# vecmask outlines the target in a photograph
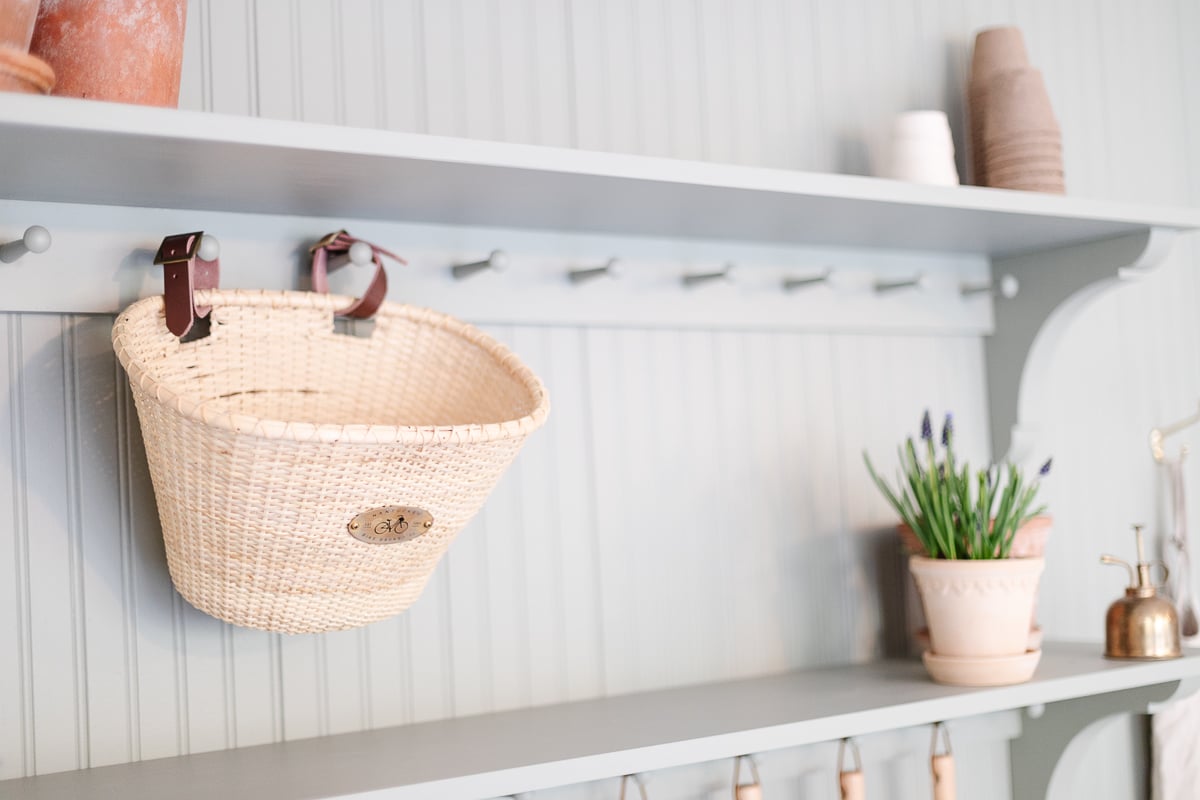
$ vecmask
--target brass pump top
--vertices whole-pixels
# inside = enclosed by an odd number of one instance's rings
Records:
[[[1104,564],[1124,566],[1130,572],[1130,584],[1126,589],[1126,597],[1150,597],[1155,596],[1157,589],[1161,588],[1162,584],[1154,584],[1151,579],[1150,570],[1153,564],[1146,561],[1144,550],[1144,543],[1143,530],[1145,526],[1140,524],[1132,526],[1135,532],[1137,553],[1136,571],[1134,566],[1123,560],[1107,554],[1101,555],[1101,560]],[[1154,562],[1161,566],[1164,572],[1164,583],[1166,579],[1166,567],[1160,562]]]

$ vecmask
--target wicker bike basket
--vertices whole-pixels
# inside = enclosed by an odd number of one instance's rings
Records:
[[[334,332],[333,316],[350,298],[309,292],[196,291],[196,302],[212,306],[210,334],[186,343],[167,330],[161,296],[135,302],[118,317],[113,330],[114,350],[128,374],[142,430],[172,581],[186,601],[212,616],[241,626],[291,633],[321,632],[361,626],[396,614],[413,604],[457,532],[470,520],[529,435],[548,415],[548,399],[541,381],[506,348],[481,331],[445,315],[411,306],[383,303],[369,338]]]

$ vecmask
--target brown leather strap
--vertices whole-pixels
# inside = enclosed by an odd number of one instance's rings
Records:
[[[408,264],[403,258],[383,248],[352,236],[343,230],[327,235],[312,248],[312,286],[314,291],[325,294],[329,291],[327,273],[345,266],[349,259],[330,260],[330,256],[347,255],[352,245],[361,242],[368,245],[372,252],[372,260],[376,267],[375,273],[365,293],[352,304],[335,312],[339,316],[361,319],[371,318],[387,296],[387,278],[382,259],[384,255],[403,265]]]
[[[195,232],[165,237],[155,257],[155,263],[164,266],[164,303],[167,327],[174,335],[182,337],[190,331],[196,318],[207,316],[211,310],[211,306],[197,307],[194,302],[194,292],[198,289],[216,289],[219,284],[219,259],[207,260],[199,258],[197,254],[204,232]]]

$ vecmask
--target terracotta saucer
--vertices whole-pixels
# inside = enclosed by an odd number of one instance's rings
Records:
[[[981,687],[1008,685],[1026,682],[1031,678],[1040,660],[1041,649],[1031,650],[1016,656],[982,657],[958,657],[940,656],[928,651],[923,654],[923,662],[934,681],[948,685]]]

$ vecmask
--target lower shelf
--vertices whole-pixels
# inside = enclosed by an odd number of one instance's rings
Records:
[[[917,661],[896,661],[806,671],[393,728],[106,767],[0,782],[0,796],[13,799],[61,797],[196,798],[251,796],[265,800],[347,797],[376,791],[389,798],[485,798],[819,742],[994,712],[1173,682],[1200,676],[1200,652],[1164,662],[1116,662],[1103,659],[1098,644],[1047,644],[1035,678],[1026,684],[988,689],[962,689],[932,684]]]

